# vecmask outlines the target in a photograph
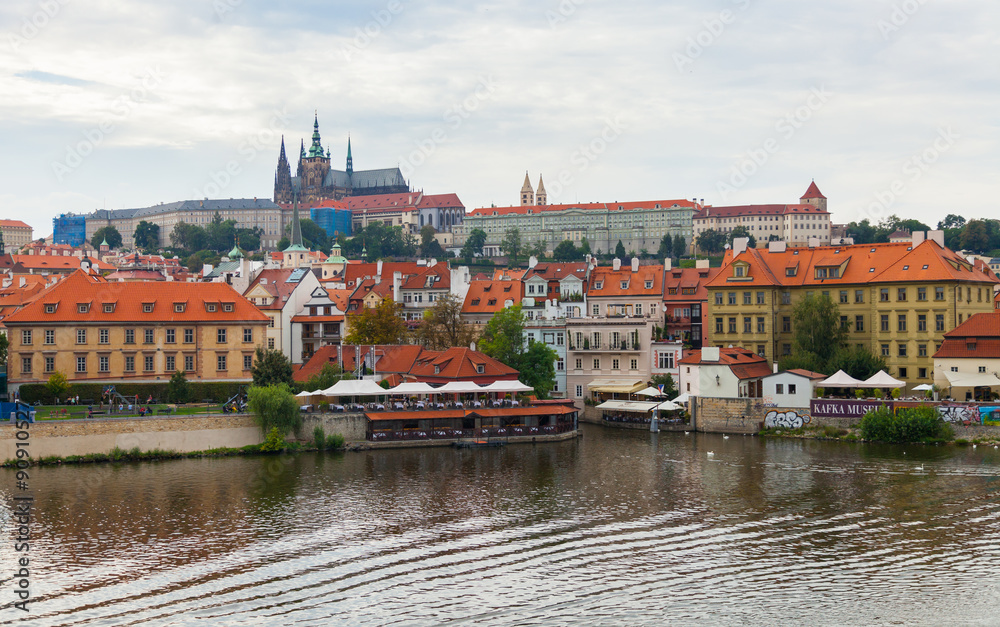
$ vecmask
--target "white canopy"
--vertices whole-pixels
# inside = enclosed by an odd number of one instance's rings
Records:
[[[861,383],[856,387],[867,388],[884,388],[889,389],[905,387],[905,382],[892,377],[885,372],[880,370],[880,371],[868,379]]]
[[[638,401],[608,400],[596,407],[597,409],[608,410],[621,411],[633,413],[645,413],[651,411],[658,404],[654,402]]]
[[[681,405],[678,404],[672,401],[664,401],[656,406],[656,409],[660,411],[673,411],[681,409]]]
[[[873,386],[865,386],[862,381],[852,377],[842,370],[838,370],[835,374],[824,380],[816,384],[816,387],[833,388],[845,388],[868,387],[875,387]]]
[[[431,393],[464,393],[483,392],[484,388],[473,382],[465,381],[451,381],[440,387],[433,389]]]
[[[959,373],[947,371],[944,374],[952,387],[989,387],[1000,386],[1000,380],[996,375],[989,373]]]
[[[422,382],[404,382],[386,391],[387,393],[396,395],[401,394],[424,394],[433,392],[435,390],[429,384]]]
[[[342,380],[337,382],[332,386],[321,392],[322,396],[364,396],[383,395],[389,393],[376,383],[370,380]]]
[[[496,381],[481,388],[480,391],[503,393],[528,392],[535,389],[518,381]]]
[[[322,396],[324,392],[320,391],[303,391],[295,395],[296,398],[308,398],[314,396]]]
[[[651,386],[634,393],[640,395],[656,397],[665,396],[661,391]]]
[[[672,401],[675,403],[681,404],[688,403],[690,399],[690,395],[687,393],[682,393]]]
[[[912,389],[915,391],[928,391],[933,389],[933,386],[929,384],[921,384],[916,386]]]

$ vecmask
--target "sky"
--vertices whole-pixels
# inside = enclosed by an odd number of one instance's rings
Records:
[[[934,225],[948,213],[996,218],[1000,97],[1000,3],[965,0],[650,0],[360,1],[352,2],[237,0],[5,0],[0,5],[0,204],[3,218],[28,221],[38,238],[51,234],[53,216],[201,198],[270,197],[282,134],[293,160],[302,139],[308,144],[315,114],[335,168],[342,169],[350,136],[355,170],[399,166],[416,191],[457,194],[467,208],[515,205],[527,170],[534,185],[542,174],[551,204],[699,198],[712,205],[794,203],[815,179],[837,223],[899,215]]]

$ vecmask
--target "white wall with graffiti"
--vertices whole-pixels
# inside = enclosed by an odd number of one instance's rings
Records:
[[[775,428],[799,429],[810,423],[812,419],[810,415],[802,410],[791,409],[785,410],[774,410],[768,411],[764,418],[764,428],[770,429]]]

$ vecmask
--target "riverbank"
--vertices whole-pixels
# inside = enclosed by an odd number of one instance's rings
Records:
[[[860,436],[860,431],[856,426],[842,427],[831,425],[812,425],[793,429],[785,428],[770,428],[761,430],[755,434],[760,437],[825,440],[834,440],[848,442],[868,442]],[[954,432],[954,437],[934,444],[953,444],[959,446],[1000,446],[1000,427],[979,425],[951,425]]]

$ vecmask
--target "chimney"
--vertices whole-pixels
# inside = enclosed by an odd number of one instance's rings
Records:
[[[634,256],[631,260],[631,271],[632,273],[636,273],[638,271],[639,267],[639,258]]]
[[[927,239],[935,242],[943,248],[945,247],[944,240],[944,232],[941,230],[932,230],[927,232]]]
[[[768,241],[768,249],[770,253],[782,253],[786,251],[787,246],[785,241],[781,240],[777,241]]]
[[[914,231],[911,235],[911,244],[914,249],[925,240],[926,236],[926,231]]]
[[[436,258],[431,258],[428,263],[428,267],[432,267],[436,266],[438,262],[437,262]]]
[[[383,261],[378,259],[377,264],[376,273],[376,277],[379,281],[381,278],[382,271],[383,265]]]
[[[733,258],[738,256],[747,250],[749,242],[749,238],[743,237],[733,238]]]
[[[779,371],[779,365],[777,361],[775,361],[773,365],[773,373],[777,374]]]
[[[819,246],[819,241],[818,237],[809,237],[808,240],[808,247],[811,248],[815,248]]]
[[[700,259],[696,261],[696,269],[710,269],[710,260],[706,259]]]
[[[402,271],[395,271],[393,274],[393,298],[394,302],[399,303],[402,301],[401,292],[400,286],[401,286],[402,275]]]
[[[621,269],[621,259],[617,258],[614,258],[613,261],[612,267],[614,271],[617,271]]]
[[[529,269],[536,267],[538,263],[538,260],[536,256],[533,255],[529,257],[528,264]]]
[[[669,272],[672,268],[672,259],[668,257],[669,258],[665,258],[664,263],[664,270]]]
[[[19,287],[24,287],[26,284],[26,278],[22,276],[20,277],[19,278]]]
[[[720,361],[720,347],[703,347],[701,351],[701,361],[706,362],[716,362]]]

